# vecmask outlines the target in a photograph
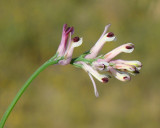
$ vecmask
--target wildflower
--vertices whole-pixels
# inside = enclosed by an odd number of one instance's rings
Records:
[[[116,78],[121,81],[129,81],[131,78],[129,74],[134,75],[138,74],[142,66],[141,62],[134,60],[129,61],[125,60],[118,59],[113,61],[114,57],[115,57],[121,53],[129,53],[133,52],[134,48],[134,44],[130,43],[127,43],[120,46],[116,48],[104,55],[98,56],[98,54],[106,42],[116,41],[116,35],[115,37],[114,33],[110,32],[107,33],[107,31],[110,26],[110,24],[105,27],[104,31],[99,39],[91,49],[91,50],[83,54],[76,58],[72,59],[72,55],[75,47],[77,47],[81,45],[83,40],[82,39],[82,38],[77,37],[71,38],[71,35],[72,37],[74,31],[73,27],[68,27],[68,29],[66,23],[63,27],[62,37],[60,45],[57,51],[58,55],[59,56],[63,58],[57,62],[61,65],[72,64],[77,67],[81,68],[87,72],[92,82],[94,89],[95,96],[97,97],[99,96],[95,81],[94,81],[93,77],[94,77],[99,81],[103,83],[107,83],[111,77],[112,75]]]
[[[88,74],[92,82],[94,88],[95,96],[98,97],[99,95],[99,93],[98,93],[96,85],[94,80],[92,76],[93,75],[96,79],[100,81],[100,82],[107,83],[108,81],[109,76],[107,75],[100,74],[100,73],[91,66],[83,62],[80,63],[83,65],[82,67]]]

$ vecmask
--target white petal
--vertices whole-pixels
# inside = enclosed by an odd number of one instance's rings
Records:
[[[124,45],[126,47],[123,47],[122,52],[129,53],[133,52],[134,48],[134,44],[130,43],[128,43]],[[132,48],[127,48],[127,47],[131,47]]]
[[[111,37],[107,37],[108,33],[106,33],[103,38],[104,41],[106,42],[115,41],[116,39],[116,37],[115,36]]]
[[[80,40],[78,42],[74,42],[72,43],[72,47],[78,47],[82,44],[83,40],[81,37]]]

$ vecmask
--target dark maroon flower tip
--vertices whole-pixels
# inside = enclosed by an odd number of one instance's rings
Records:
[[[134,73],[139,74],[140,72],[136,69],[134,72]]]
[[[124,69],[124,71],[127,71],[127,69]]]
[[[130,46],[126,46],[126,49],[130,49],[134,48],[134,45]]]
[[[67,27],[69,28],[66,28],[65,32],[66,30],[66,32],[70,30],[70,27]]]
[[[67,24],[64,24],[63,26],[63,30],[64,34],[68,35],[71,31],[71,34],[75,33],[74,32],[74,28],[72,27],[68,27]]]
[[[77,42],[81,39],[78,37],[74,37],[73,40],[75,42]]]
[[[74,28],[73,27],[69,27],[65,30],[66,34],[69,34],[71,32],[72,35],[74,32]]]
[[[71,35],[75,34],[74,33],[74,27],[71,27]]]
[[[110,32],[107,34],[107,37],[113,37],[114,35],[114,33]]]
[[[129,78],[126,76],[122,78],[125,80]]]
[[[103,83],[107,83],[109,81],[108,78],[102,78]]]

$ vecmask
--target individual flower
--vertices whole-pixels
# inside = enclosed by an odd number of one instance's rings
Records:
[[[111,60],[110,62],[114,64],[122,64],[131,65],[135,66],[138,70],[140,70],[142,66],[141,62],[136,60],[129,61],[125,60],[118,59],[116,60]]]
[[[62,35],[61,42],[59,46],[57,51],[58,55],[59,56],[63,56],[66,50],[67,46],[68,38],[70,33],[72,35],[74,32],[74,28],[72,27],[67,27],[67,24],[64,24],[63,26]]]
[[[109,76],[107,75],[101,74],[91,66],[83,62],[80,63],[83,65],[82,67],[88,74],[92,82],[94,88],[95,96],[98,97],[99,95],[99,93],[98,93],[96,85],[94,80],[92,76],[93,75],[96,79],[100,81],[100,82],[107,83],[108,81]]]
[[[107,62],[111,60],[113,58],[119,54],[123,52],[126,53],[131,53],[134,49],[134,44],[130,43],[129,43],[122,45],[111,51],[105,55],[104,56],[104,57]]]
[[[82,38],[76,37],[75,36],[72,40],[71,37],[72,36],[74,32],[74,28],[72,27],[67,27],[67,24],[64,24],[62,34],[61,42],[57,51],[59,57],[63,57],[64,59],[59,61],[59,64],[62,65],[70,64],[71,58],[72,60],[72,55],[75,47],[77,47],[81,45],[82,43]]]
[[[106,42],[110,42],[116,40],[116,36],[115,38],[114,33],[110,32],[106,33],[111,24],[107,24],[109,25],[106,25],[104,31],[99,39],[91,49],[90,51],[90,55],[89,53],[85,58],[91,58],[89,59],[94,58],[98,55],[98,54]]]

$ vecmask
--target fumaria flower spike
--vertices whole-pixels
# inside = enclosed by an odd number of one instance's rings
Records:
[[[68,27],[68,29],[66,23],[63,27],[62,37],[60,45],[57,51],[58,56],[62,57],[63,58],[57,62],[61,65],[72,64],[77,67],[81,68],[87,72],[93,84],[94,90],[96,97],[98,97],[99,96],[95,82],[93,78],[94,77],[99,81],[103,83],[107,83],[111,77],[112,74],[115,78],[116,78],[121,81],[129,81],[131,78],[129,74],[134,75],[138,74],[142,66],[141,62],[135,60],[131,61],[121,60],[113,60],[114,58],[115,57],[121,53],[129,53],[133,52],[134,48],[134,44],[130,43],[127,43],[120,46],[107,53],[104,55],[98,56],[98,54],[101,50],[103,47],[105,43],[115,41],[116,37],[113,32],[107,32],[111,24],[106,25],[104,31],[101,36],[92,48],[88,51],[76,58],[72,59],[72,55],[75,47],[81,46],[82,42],[82,38],[76,37],[75,37],[71,39],[71,35],[72,36],[74,31],[73,27]]]
[[[99,39],[91,49],[78,57],[74,58],[72,58],[73,53],[75,48],[80,46],[82,44],[83,40],[77,36],[72,38],[72,36],[74,32],[74,28],[72,27],[67,27],[67,24],[64,24],[63,27],[62,32],[62,36],[60,44],[57,51],[55,55],[48,60],[35,71],[24,84],[15,97],[4,114],[0,122],[0,128],[3,128],[7,119],[17,102],[30,84],[38,75],[41,72],[49,66],[56,64],[63,65],[71,64],[75,66],[76,67],[81,68],[88,73],[89,76],[92,82],[94,89],[95,96],[98,97],[99,95],[96,85],[96,84],[93,78],[94,77],[99,81],[103,83],[107,83],[111,77],[112,75],[116,78],[121,81],[129,81],[131,78],[129,74],[134,75],[138,74],[142,66],[141,62],[136,60],[123,60],[119,59],[113,60],[114,58],[115,57],[121,53],[131,53],[134,49],[134,45],[131,43],[127,43],[122,45],[103,55],[99,56],[98,55],[105,43],[111,42],[116,40],[116,37],[113,32],[107,32],[109,28],[111,25],[110,24],[106,25],[104,31]]]
[[[131,78],[129,74],[135,75],[138,74],[142,66],[141,62],[135,60],[131,61],[121,60],[113,60],[114,58],[115,57],[121,53],[129,53],[133,52],[134,48],[134,44],[130,43],[127,43],[120,46],[105,54],[106,55],[97,56],[100,51],[104,45],[105,43],[115,41],[116,39],[116,37],[113,32],[107,32],[108,28],[112,25],[108,24],[110,25],[106,25],[104,31],[99,39],[91,49],[87,52],[78,57],[71,60],[70,63],[76,66],[81,68],[87,72],[93,84],[95,95],[97,97],[99,96],[95,82],[93,78],[94,77],[99,81],[103,83],[107,83],[108,82],[112,75],[116,78],[121,81],[129,81]]]

